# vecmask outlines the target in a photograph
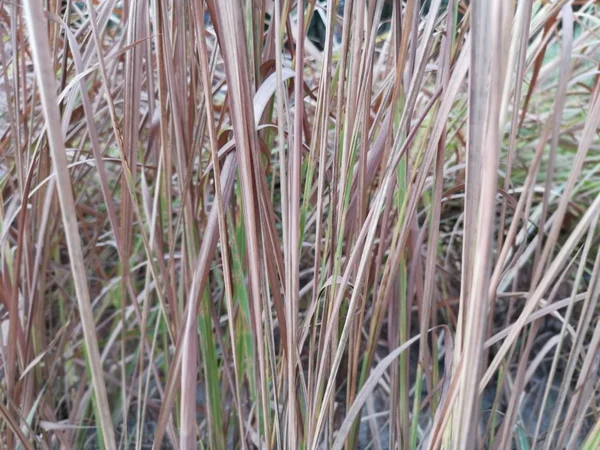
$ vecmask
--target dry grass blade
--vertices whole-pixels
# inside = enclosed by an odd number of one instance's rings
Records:
[[[19,445],[23,446],[26,450],[33,450],[35,447],[26,436],[25,436],[15,420],[13,419],[4,405],[0,404],[0,416],[2,416],[4,421],[12,432],[18,437],[19,441]]]
[[[248,246],[250,289],[252,304],[253,329],[258,355],[258,383],[260,395],[260,409],[259,416],[264,428],[260,435],[270,436],[270,411],[268,399],[267,374],[264,337],[261,326],[262,320],[262,296],[260,268],[261,262],[259,239],[259,225],[255,210],[257,203],[254,176],[254,167],[257,163],[257,140],[252,110],[242,108],[242,105],[250,105],[252,97],[249,86],[247,55],[244,47],[243,22],[238,6],[231,1],[225,1],[217,7],[218,21],[224,34],[219,38],[226,66],[226,73],[229,83],[230,107],[237,150],[243,194],[242,204],[244,213]]]
[[[467,161],[465,232],[468,233],[463,245],[463,254],[465,258],[465,271],[461,296],[463,302],[459,321],[461,357],[469,361],[472,370],[462,371],[461,384],[456,419],[457,423],[454,449],[469,449],[477,446],[476,419],[479,413],[479,393],[477,389],[483,357],[483,350],[488,304],[487,289],[490,277],[491,243],[493,239],[493,233],[500,139],[499,125],[502,90],[504,79],[502,60],[505,51],[503,47],[504,37],[507,33],[504,27],[508,15],[507,6],[503,1],[485,2],[476,2],[471,5],[473,13],[473,48],[470,78],[470,102],[473,107],[469,113],[473,120],[480,120],[479,124],[471,123],[469,129],[476,127],[469,138]],[[484,26],[491,21],[491,29],[489,35]]]
[[[94,392],[99,414],[100,427],[104,443],[107,449],[116,450],[115,436],[108,401],[99,350],[95,322],[91,306],[79,233],[76,218],[75,205],[69,172],[67,166],[66,151],[60,121],[55,85],[55,78],[53,73],[50,48],[46,32],[47,28],[42,10],[32,1],[26,1],[24,6],[30,38],[35,71],[44,115],[47,125],[47,134],[53,165],[57,178],[57,190],[61,207],[61,213],[69,252],[69,256],[83,328],[84,337]]]

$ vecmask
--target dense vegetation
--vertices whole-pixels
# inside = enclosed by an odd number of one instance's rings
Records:
[[[600,226],[600,5],[595,0],[322,0],[58,1],[12,0],[0,4],[0,449],[159,448],[264,449],[600,449]]]

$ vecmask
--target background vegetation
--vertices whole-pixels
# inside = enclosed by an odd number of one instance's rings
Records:
[[[600,5],[594,0],[345,0],[58,1],[6,0],[0,6],[0,327],[0,449],[155,448],[268,449],[600,449],[600,305],[600,137]]]

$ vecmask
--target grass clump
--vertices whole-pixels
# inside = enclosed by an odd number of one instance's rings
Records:
[[[599,49],[600,7],[594,0],[268,1],[223,0],[123,2],[38,2],[21,0],[0,6],[1,159],[0,244],[0,448],[417,449],[596,449],[599,441],[600,269]]]

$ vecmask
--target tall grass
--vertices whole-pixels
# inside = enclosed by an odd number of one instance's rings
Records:
[[[263,449],[600,449],[600,220],[600,3],[592,0],[370,0],[215,0],[119,2],[14,0],[0,7],[0,304],[0,449],[160,448]]]

